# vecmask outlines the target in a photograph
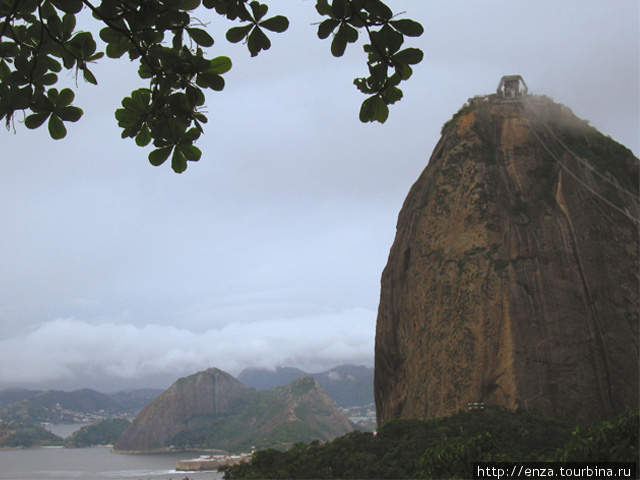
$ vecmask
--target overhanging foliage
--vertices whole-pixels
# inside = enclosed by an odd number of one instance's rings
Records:
[[[0,0],[0,117],[10,129],[17,111],[24,111],[26,128],[38,128],[46,123],[52,139],[65,138],[67,131],[66,122],[77,122],[84,112],[73,103],[76,94],[69,88],[57,90],[58,76],[62,69],[73,70],[87,82],[96,85],[98,81],[90,65],[106,56],[112,58],[128,57],[139,64],[138,75],[149,84],[132,92],[115,114],[124,138],[133,138],[138,146],[154,145],[148,159],[152,165],[160,165],[170,158],[173,170],[181,174],[187,167],[187,161],[198,161],[203,153],[195,145],[208,119],[203,110],[206,90],[221,91],[225,85],[223,76],[233,65],[227,56],[210,57],[205,50],[214,44],[214,38],[195,15],[206,9],[240,24],[226,31],[226,39],[233,43],[244,42],[252,57],[271,47],[267,32],[281,33],[287,30],[290,21],[282,15],[268,16],[268,5],[255,0],[102,0],[98,5],[86,0]],[[360,31],[364,31],[370,42],[364,46],[370,76],[354,80],[356,87],[367,96],[360,111],[360,120],[385,122],[389,114],[388,106],[403,98],[398,85],[412,75],[411,66],[422,61],[423,53],[417,48],[402,48],[405,36],[416,37],[423,33],[420,23],[407,19],[397,19],[387,5],[379,0],[316,0],[316,11],[327,18],[318,25],[318,36],[322,39],[332,36],[331,51],[334,56],[342,57],[348,44],[358,41]],[[102,27],[98,36],[105,46],[103,53],[91,33],[76,29],[76,17],[85,7]]]

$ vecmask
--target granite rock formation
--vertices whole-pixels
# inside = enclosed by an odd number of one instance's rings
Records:
[[[379,425],[392,418],[431,418],[466,409],[469,402],[499,404],[514,409],[520,407],[585,424],[604,419],[638,403],[639,248],[638,243],[638,159],[629,151],[546,97],[528,97],[516,102],[501,102],[491,98],[479,98],[462,108],[447,124],[425,170],[410,190],[398,217],[397,232],[381,282],[381,297],[377,321],[375,363],[375,392]]]
[[[178,380],[170,387],[142,410],[131,425],[118,440],[114,446],[114,452],[138,452],[161,451],[167,448],[167,440],[184,431],[186,427],[184,420],[200,414],[214,414],[223,415],[231,413],[235,402],[245,393],[245,389],[237,380],[227,373],[215,368],[212,368]]]

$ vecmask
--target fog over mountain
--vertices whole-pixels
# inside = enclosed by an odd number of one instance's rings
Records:
[[[547,95],[639,155],[640,5],[637,1],[568,0],[486,1],[429,2],[393,0],[394,11],[423,23],[424,36],[406,41],[406,46],[421,48],[426,56],[403,87],[404,99],[393,106],[386,124],[360,124],[357,113],[364,98],[353,85],[353,79],[367,74],[363,44],[350,45],[344,58],[332,58],[329,41],[318,40],[314,1],[269,0],[269,14],[288,14],[292,25],[287,33],[273,36],[271,49],[251,59],[244,45],[229,45],[223,37],[229,23],[207,17],[216,41],[211,53],[233,57],[233,69],[225,75],[225,91],[206,96],[210,120],[199,143],[204,157],[181,175],[148,164],[148,151],[121,137],[113,112],[130,92],[142,86],[133,64],[106,59],[92,69],[99,82],[98,88],[79,81],[75,102],[86,113],[62,141],[51,140],[46,129],[29,130],[18,120],[14,131],[1,130],[0,222],[2,226],[0,271],[0,390],[9,387],[115,390],[131,387],[168,387],[176,378],[214,366],[237,376],[246,367],[292,366],[313,373],[347,363],[372,366],[381,274],[389,256],[402,203],[437,142],[441,127],[471,96],[494,92],[502,74],[522,74],[531,93]],[[61,75],[62,81],[75,86],[72,75]]]

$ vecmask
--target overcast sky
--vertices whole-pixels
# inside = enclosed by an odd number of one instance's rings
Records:
[[[207,95],[210,122],[198,144],[205,154],[181,176],[165,165],[156,169],[145,160],[149,150],[137,148],[132,140],[121,140],[113,113],[124,96],[143,85],[127,61],[104,60],[94,69],[100,86],[80,84],[75,101],[86,113],[62,141],[51,141],[45,129],[30,132],[18,121],[14,131],[1,131],[0,220],[2,224],[0,271],[0,388],[15,387],[71,389],[88,386],[105,392],[133,386],[167,386],[176,378],[213,366],[237,375],[245,366],[295,366],[314,373],[345,362],[372,366],[380,279],[394,236],[397,216],[407,192],[426,165],[443,125],[472,95],[493,93],[503,74],[522,74],[532,93],[548,95],[639,155],[639,4],[638,0],[592,1],[457,1],[389,0],[389,6],[424,24],[425,35],[406,44],[424,49],[425,58],[402,88],[406,97],[392,108],[387,124],[360,124],[357,111],[364,97],[352,85],[353,78],[366,75],[362,41],[337,60],[330,55],[330,42],[316,39],[316,14],[312,0],[269,0],[270,13],[288,14],[292,24],[288,33],[272,36],[272,49],[251,60],[245,46],[226,43],[223,30],[214,33],[213,55],[230,55],[234,63],[223,92]]]

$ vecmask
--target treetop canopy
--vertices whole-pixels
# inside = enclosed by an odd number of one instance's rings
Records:
[[[203,110],[206,90],[221,91],[225,85],[224,75],[233,65],[227,56],[209,57],[205,49],[214,45],[214,38],[195,14],[203,9],[212,11],[236,23],[226,31],[226,40],[232,43],[244,42],[252,57],[271,47],[268,33],[280,33],[287,30],[290,21],[283,15],[269,15],[269,6],[256,0],[102,0],[98,5],[86,0],[0,0],[0,120],[4,119],[8,129],[13,125],[16,112],[24,111],[26,128],[34,129],[46,124],[52,139],[63,139],[68,131],[65,123],[79,121],[84,111],[73,104],[75,94],[71,88],[57,89],[58,75],[64,67],[95,86],[98,82],[90,66],[104,57],[120,58],[126,55],[139,64],[138,74],[147,84],[122,100],[122,106],[114,112],[123,137],[133,138],[138,146],[154,145],[148,157],[151,164],[158,166],[170,158],[173,171],[180,173],[187,169],[187,161],[198,161],[203,153],[195,144],[208,120]],[[402,48],[406,36],[417,37],[423,33],[423,27],[415,20],[397,18],[382,0],[316,0],[316,10],[324,18],[318,25],[318,38],[331,39],[331,53],[337,57],[343,56],[348,44],[355,43],[362,32],[369,39],[365,46],[369,76],[355,79],[353,84],[368,97],[362,102],[359,117],[362,122],[385,122],[389,114],[389,106],[403,97],[399,84],[412,76],[412,66],[422,60],[423,52],[416,48]],[[94,19],[102,25],[99,35],[105,51],[100,51],[92,33],[76,29],[76,15],[86,7],[90,10]]]

